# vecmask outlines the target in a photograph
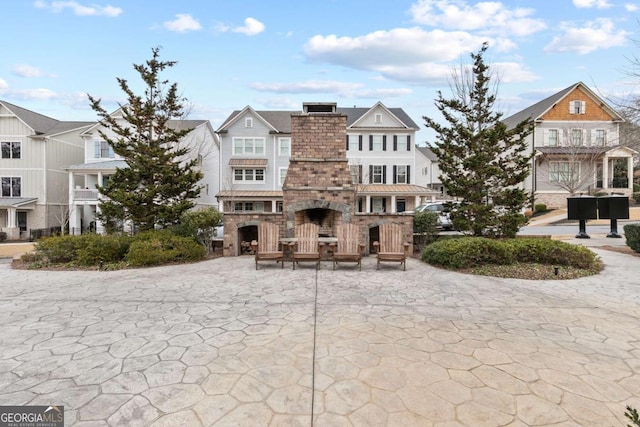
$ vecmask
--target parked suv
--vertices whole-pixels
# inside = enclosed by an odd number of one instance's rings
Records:
[[[437,226],[445,230],[453,230],[453,225],[449,213],[450,204],[456,202],[432,202],[417,206],[414,211],[415,213],[424,212],[436,212],[438,215],[438,221]]]

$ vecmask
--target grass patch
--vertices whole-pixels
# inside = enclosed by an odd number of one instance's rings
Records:
[[[554,266],[536,263],[517,263],[509,265],[487,265],[459,271],[469,274],[498,277],[503,278],[512,278],[530,280],[567,280],[594,275],[599,273],[603,268],[602,263],[598,261],[592,268],[585,269],[568,266],[558,267],[558,273],[556,276]]]

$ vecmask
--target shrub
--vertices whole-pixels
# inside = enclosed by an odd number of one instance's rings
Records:
[[[76,259],[78,250],[82,242],[79,236],[67,235],[56,236],[41,238],[36,244],[34,251],[43,257],[50,263],[67,263]]]
[[[184,262],[202,260],[205,256],[205,248],[192,238],[178,236],[167,230],[160,230],[158,231],[146,231],[135,236],[126,255],[126,260],[133,266],[143,266],[158,265],[173,262]]]
[[[7,234],[5,232],[1,232],[0,230],[0,242],[2,242],[6,240],[7,238]]]
[[[640,224],[626,224],[623,228],[626,239],[626,243],[630,248],[636,252],[640,252]]]
[[[472,237],[466,237],[458,239],[440,240],[426,247],[422,254],[423,261],[447,268],[463,269],[492,264],[497,265],[508,265],[516,262],[568,266],[585,269],[591,268],[598,262],[595,253],[583,246],[573,245],[569,243],[555,240],[538,238],[522,238],[498,240]]]
[[[439,240],[425,248],[422,254],[423,261],[448,268],[460,269],[461,268],[470,268],[483,265],[492,264],[504,265],[513,263],[513,259],[507,247],[498,240],[479,237],[462,237],[464,238]]]
[[[640,192],[634,192],[632,195],[633,200],[634,200],[638,203],[640,203]]]
[[[80,236],[82,241],[77,251],[77,262],[81,265],[89,266],[94,265],[98,265],[101,261],[107,263],[115,263],[123,261],[131,243],[131,237],[120,234],[101,235],[93,234],[85,234]]]
[[[535,204],[534,209],[535,212],[538,213],[546,212],[547,210],[547,205],[545,204]]]

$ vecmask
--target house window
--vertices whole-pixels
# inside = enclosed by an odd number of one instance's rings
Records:
[[[583,144],[583,133],[582,129],[572,129],[571,134],[571,144],[574,146],[582,146]]]
[[[381,124],[382,122],[382,115],[380,114],[375,114],[374,117],[374,122],[377,124]]]
[[[374,197],[370,199],[372,204],[371,206],[372,212],[377,213],[385,212],[385,199],[383,198],[378,197]]]
[[[586,101],[574,100],[570,102],[570,114],[585,114],[586,110]]]
[[[287,170],[289,168],[281,167],[283,168],[279,168],[279,185],[282,186],[283,186],[286,178]]]
[[[238,168],[234,168],[234,182],[256,182],[263,183],[265,178],[265,169]]]
[[[595,145],[601,146],[605,145],[606,141],[606,131],[603,129],[599,129],[595,130]]]
[[[558,146],[558,130],[556,129],[550,129],[548,132],[548,145],[551,146]]]
[[[394,151],[410,151],[411,147],[410,146],[410,136],[408,135],[394,135]]]
[[[234,202],[234,212],[264,212],[264,202]]]
[[[347,151],[362,151],[362,136],[360,135],[353,135],[349,134],[351,135],[347,135],[348,141]]]
[[[370,168],[370,183],[375,184],[381,184],[385,183],[385,169],[386,169],[384,165],[371,165]]]
[[[550,164],[550,170],[549,181],[557,183],[566,183],[577,182],[579,179],[579,162],[572,162],[566,161],[562,162],[558,161],[551,161]]]
[[[350,173],[353,185],[354,184],[362,183],[362,165],[350,165],[349,168]]]
[[[1,190],[0,197],[21,197],[21,177],[0,177],[1,186]]]
[[[383,151],[384,147],[383,140],[383,135],[371,135],[370,144],[370,151]]]
[[[265,142],[264,138],[233,138],[233,155],[264,155],[265,151]]]
[[[283,201],[277,201],[276,204],[276,212],[281,213],[283,212]]]
[[[279,155],[282,156],[290,156],[291,152],[291,138],[289,137],[278,138]]]
[[[245,127],[248,128],[252,128],[253,126],[253,118],[245,118]]]
[[[4,141],[0,143],[1,149],[1,158],[6,159],[21,159],[21,142],[6,142]]]
[[[394,183],[399,184],[408,184],[409,182],[409,166],[407,165],[395,165],[394,168]]]
[[[114,158],[115,156],[113,149],[107,141],[95,141],[94,146],[95,150],[94,151],[94,158]]]

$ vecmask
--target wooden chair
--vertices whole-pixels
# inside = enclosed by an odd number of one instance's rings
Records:
[[[355,224],[342,224],[337,227],[337,242],[330,245],[333,249],[333,253],[332,257],[333,261],[333,269],[335,270],[338,262],[356,262],[361,272],[361,262],[365,247],[364,243],[359,243],[359,227]]]
[[[307,223],[295,227],[295,234],[296,240],[292,245],[292,252],[293,270],[295,270],[296,264],[299,262],[315,262],[318,270],[320,266],[320,256],[318,235],[319,233],[319,226],[312,223]]]
[[[379,226],[379,241],[374,242],[373,244],[377,251],[377,265],[376,269],[379,269],[380,262],[398,262],[403,265],[403,270],[406,270],[406,259],[409,251],[410,243],[401,241],[403,233],[402,226],[392,223],[386,223]]]
[[[258,261],[274,261],[282,263],[281,268],[283,268],[284,262],[284,252],[279,246],[279,225],[263,222],[262,222],[258,226],[258,240],[252,241],[251,245],[255,255],[256,271],[258,268]]]

